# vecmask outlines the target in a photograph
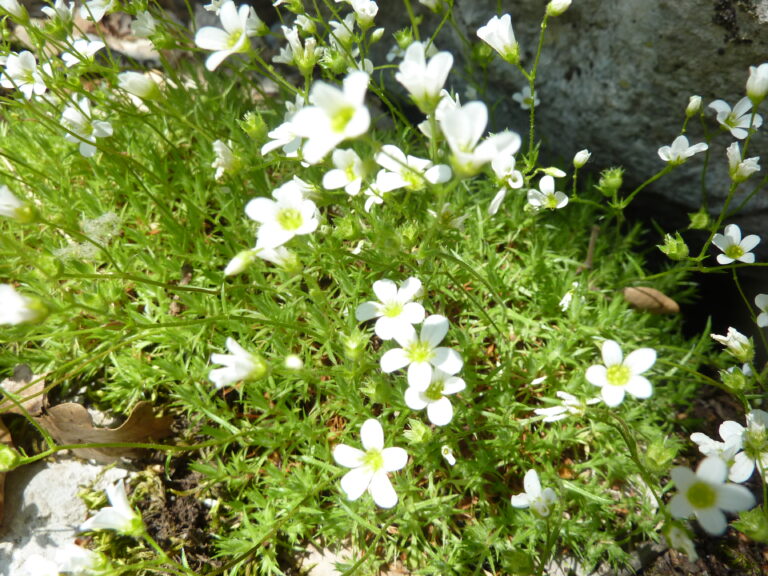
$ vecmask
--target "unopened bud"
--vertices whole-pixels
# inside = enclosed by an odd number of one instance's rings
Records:
[[[687,258],[689,254],[689,248],[678,232],[676,232],[674,237],[667,233],[664,238],[664,245],[657,245],[658,248],[672,260],[683,260]]]
[[[584,166],[591,157],[591,153],[587,149],[583,149],[576,153],[573,159],[573,164],[576,169],[579,169]]]
[[[615,167],[603,171],[599,180],[597,188],[606,196],[611,197],[617,193],[623,182],[623,168],[619,167]]]
[[[551,0],[547,6],[546,11],[548,16],[552,17],[556,17],[562,15],[570,6],[573,0]]]
[[[690,229],[701,230],[707,229],[709,227],[710,219],[709,215],[704,209],[700,209],[697,213],[688,213],[690,223],[689,226]]]
[[[701,96],[694,95],[689,98],[689,101],[685,111],[686,117],[691,118],[697,115],[701,110],[702,104],[702,100]]]

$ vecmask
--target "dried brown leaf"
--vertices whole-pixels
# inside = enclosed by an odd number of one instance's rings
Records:
[[[22,364],[15,367],[13,377],[4,380],[0,385],[2,390],[15,395],[21,399],[21,405],[30,415],[37,416],[42,412],[46,399],[44,392],[45,383],[40,375],[34,375],[28,365]],[[4,399],[0,404],[0,414],[9,413],[24,415],[23,411],[9,399]]]
[[[141,402],[136,405],[127,420],[118,428],[100,428],[94,427],[91,415],[83,405],[75,403],[66,403],[55,406],[45,411],[36,421],[48,431],[58,444],[109,443],[142,443],[159,440],[171,434],[172,417],[168,415],[157,418],[150,402]],[[141,455],[141,449],[118,447],[93,447],[73,450],[74,454],[80,457],[107,463],[122,457],[135,458]]]
[[[627,287],[623,289],[623,295],[625,300],[634,308],[656,314],[677,314],[680,310],[678,303],[658,290],[650,287],[640,286],[635,287]]]

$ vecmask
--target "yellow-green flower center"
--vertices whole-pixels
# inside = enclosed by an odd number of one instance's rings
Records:
[[[407,353],[408,357],[411,362],[429,362],[435,354],[428,342],[421,341],[417,341],[408,348]]]
[[[402,174],[404,180],[408,181],[408,188],[415,191],[421,191],[425,186],[425,179],[421,175],[416,172],[412,170],[405,170]]]
[[[363,458],[363,463],[365,467],[374,472],[378,471],[382,468],[384,464],[384,460],[381,451],[376,449],[368,450]]]
[[[708,483],[701,481],[697,481],[690,486],[686,493],[686,498],[694,509],[706,509],[714,506],[717,498],[717,494],[714,488]]]
[[[607,367],[606,377],[609,384],[615,386],[626,386],[631,377],[631,372],[629,368],[623,364],[617,364]]]
[[[351,106],[345,106],[336,112],[333,116],[331,122],[331,127],[334,132],[343,132],[355,114],[355,108]]]
[[[239,30],[229,35],[227,39],[227,48],[232,49],[241,41],[242,37],[245,33],[244,30]]]
[[[440,400],[443,396],[444,384],[445,384],[443,380],[438,380],[431,383],[427,389],[424,394],[428,400],[434,402]]]
[[[393,318],[397,317],[402,313],[403,309],[403,304],[399,302],[389,302],[384,305],[382,309],[382,315],[388,317]]]
[[[558,202],[556,196],[553,194],[547,194],[545,200],[545,204],[548,209],[556,209],[557,207]]]
[[[737,260],[743,256],[745,252],[739,245],[732,245],[727,247],[724,253],[728,257],[734,260]]]
[[[277,221],[283,229],[291,231],[296,230],[301,227],[303,220],[301,212],[294,208],[285,208],[278,211],[277,216]]]

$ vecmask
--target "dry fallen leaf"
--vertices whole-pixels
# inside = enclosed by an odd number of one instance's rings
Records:
[[[0,384],[1,389],[17,396],[21,398],[21,404],[28,413],[33,416],[37,416],[41,413],[46,399],[44,393],[45,384],[43,378],[39,375],[34,375],[29,367],[23,363],[15,367],[13,377],[3,380]],[[4,399],[0,404],[0,414],[9,413],[24,415],[24,412],[16,405],[8,399]]]
[[[170,435],[173,418],[168,415],[157,418],[150,402],[140,402],[134,408],[127,420],[118,428],[100,428],[94,427],[91,415],[83,405],[75,403],[65,403],[51,407],[35,420],[48,431],[58,444],[109,443],[127,442],[138,443],[157,441]],[[134,458],[140,456],[141,449],[117,447],[93,447],[73,450],[74,454],[80,457],[107,463],[122,457]]]
[[[677,314],[680,310],[679,305],[675,301],[656,289],[650,287],[640,286],[635,287],[627,287],[623,289],[623,295],[625,300],[632,306],[637,309],[647,311],[654,314]]]

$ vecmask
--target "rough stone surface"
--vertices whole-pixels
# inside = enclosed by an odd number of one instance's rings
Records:
[[[90,464],[81,460],[61,458],[32,464],[11,472],[6,479],[5,520],[0,530],[0,576],[17,576],[22,574],[21,567],[30,556],[38,554],[52,559],[55,549],[75,539],[75,527],[87,518],[87,509],[77,494],[82,488],[95,482],[96,489],[102,489],[129,474],[126,470],[118,468],[106,469],[102,466]]]
[[[537,112],[536,137],[542,139],[544,158],[569,165],[575,151],[588,147],[593,154],[588,167],[598,169],[620,164],[626,168],[625,188],[641,183],[664,166],[657,153],[658,147],[669,144],[680,132],[689,95],[701,95],[705,106],[715,99],[724,99],[732,105],[744,96],[749,67],[768,61],[768,0],[576,0],[566,13],[549,21],[537,84],[541,103]],[[684,212],[697,209],[701,202],[701,171],[704,157],[700,154],[640,194],[638,201],[654,207],[657,219],[676,214],[675,223],[688,224]],[[488,71],[486,94],[479,96],[493,108],[494,129],[509,127],[526,136],[529,116],[509,97],[527,83],[519,72],[496,57]],[[502,6],[510,13],[525,67],[530,67],[534,58],[545,1],[521,0]],[[708,186],[711,210],[718,211],[730,185],[725,149],[733,140],[729,133],[720,131],[711,110],[707,112],[707,130],[714,134]],[[471,2],[455,2],[456,27],[473,43],[478,42],[475,31],[497,13],[495,0],[479,0]],[[746,233],[768,232],[768,193],[763,189],[735,219]],[[763,154],[763,177],[768,170],[768,124],[750,143],[750,156]],[[390,32],[403,27],[406,15],[400,11],[380,11],[376,21]],[[458,32],[446,25],[438,37],[438,48],[461,54]],[[692,122],[687,133],[691,142],[703,140],[703,126]],[[739,204],[760,180],[755,178],[743,186],[732,207]],[[440,18],[417,6],[425,18],[424,30],[432,29]],[[453,73],[450,79],[459,93],[464,90]],[[457,59],[454,72],[472,65]],[[475,80],[484,83],[482,71],[476,69]],[[761,111],[768,122],[768,106],[764,103]],[[762,242],[763,253],[768,253],[768,241]],[[665,198],[664,208],[659,208],[658,197]]]

